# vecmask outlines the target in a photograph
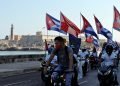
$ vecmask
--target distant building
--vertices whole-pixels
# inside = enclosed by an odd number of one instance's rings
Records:
[[[7,35],[5,38],[5,40],[9,40],[9,36]]]
[[[54,43],[55,36],[56,37],[59,35],[42,35],[42,38],[44,42],[46,39],[47,43],[52,44]],[[67,35],[65,36],[61,36],[66,39],[67,45],[69,40],[69,39]]]
[[[23,35],[19,41],[18,40],[18,45],[22,47],[34,47],[35,48],[42,47],[43,44],[42,35],[36,36],[38,35]]]
[[[20,40],[22,36],[18,35],[14,35],[14,39],[15,41],[19,41]]]
[[[42,34],[41,30],[40,32],[39,30],[37,33],[36,31],[36,36],[41,36]]]
[[[18,42],[14,40],[9,40],[9,44],[8,42],[9,47],[18,47]]]
[[[9,46],[9,40],[0,40],[0,50],[4,50],[8,48]]]
[[[13,31],[13,24],[11,24],[11,29],[10,40],[13,40],[13,34],[14,36]]]

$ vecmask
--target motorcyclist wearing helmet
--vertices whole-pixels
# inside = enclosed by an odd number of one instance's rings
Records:
[[[84,48],[85,49],[83,49],[78,53],[81,65],[82,65],[82,68],[83,74],[81,75],[86,76],[86,73],[88,69],[88,60],[89,54],[88,50]],[[85,71],[84,72],[84,70],[85,70]]]
[[[114,49],[112,45],[108,44],[107,44],[105,48],[105,51],[102,53],[101,58],[101,62],[105,62],[106,66],[111,66],[112,67],[115,74],[114,73],[115,79],[114,81],[117,86],[118,84],[116,72],[116,69],[115,71],[117,64],[116,65],[117,61],[116,63],[117,59],[117,55],[114,51]]]

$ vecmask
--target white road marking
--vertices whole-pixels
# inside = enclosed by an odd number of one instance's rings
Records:
[[[88,82],[86,81],[82,81],[84,82],[80,82],[79,85],[86,83]]]
[[[10,86],[23,83],[30,82],[32,80],[28,80],[26,81],[22,81],[9,84],[3,86]]]

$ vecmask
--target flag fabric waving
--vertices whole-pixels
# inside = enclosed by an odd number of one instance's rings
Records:
[[[73,49],[74,54],[78,54],[81,43],[81,38],[78,38],[70,34],[69,35],[69,44],[71,47],[75,47]]]
[[[85,33],[86,40],[85,41],[85,42],[90,43],[94,42],[93,41],[93,36],[90,35],[92,34]]]
[[[47,30],[52,30],[57,31],[64,34],[68,34],[62,30],[60,30],[60,21],[51,16],[52,15],[46,14],[46,22]]]
[[[81,14],[81,15],[83,19],[83,27],[81,31],[81,33],[86,32],[84,33],[89,33],[90,34],[98,39],[99,39],[97,35],[92,27],[85,17]]]
[[[115,6],[114,7],[114,16],[113,27],[114,29],[120,31],[120,14],[118,10],[117,10]]]
[[[93,42],[94,46],[97,48],[100,46],[99,43],[98,39],[95,39],[94,37]]]
[[[77,35],[80,34],[80,29],[71,21],[65,16],[64,17],[63,13],[60,13],[60,19],[61,25],[60,29],[70,34],[75,36],[75,37],[79,36]]]
[[[93,44],[97,49],[99,47],[99,43],[98,39],[94,38],[91,34],[85,33],[86,40],[84,40],[88,43],[93,43]]]
[[[112,39],[112,33],[110,31],[103,27],[99,20],[98,20],[96,16],[94,16],[96,26],[97,32],[98,34],[102,34],[103,35],[108,39]]]

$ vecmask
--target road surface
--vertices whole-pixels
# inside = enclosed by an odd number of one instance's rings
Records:
[[[28,73],[17,75],[7,77],[1,78],[0,79],[0,86],[44,86],[44,85],[40,77],[40,72],[31,72],[33,73]]]
[[[10,76],[8,77],[4,77],[0,78],[0,86],[44,86],[44,84],[41,79],[40,76],[40,72],[30,72],[32,73],[27,73],[19,75]],[[82,86],[99,86],[99,83],[97,79],[97,70],[92,70],[88,72],[86,77],[85,77],[79,81],[79,85]],[[118,80],[120,83],[120,73],[119,70],[120,72],[120,68],[119,66],[118,76]]]

